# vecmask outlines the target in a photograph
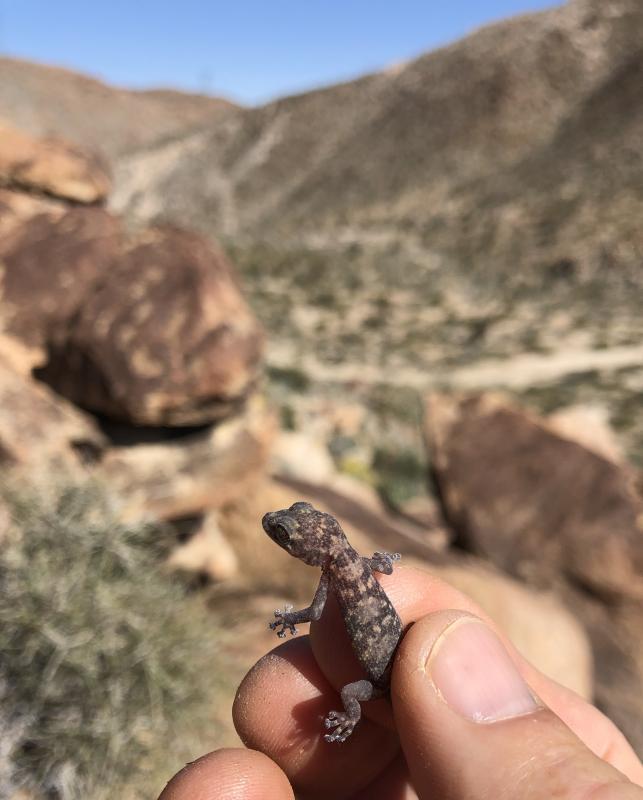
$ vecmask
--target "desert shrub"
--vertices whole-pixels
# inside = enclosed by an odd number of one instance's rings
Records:
[[[398,450],[379,448],[375,452],[372,465],[376,478],[376,486],[383,500],[393,509],[398,509],[412,497],[426,492],[428,481],[428,469],[425,458],[415,451],[406,448]]]
[[[305,392],[309,389],[311,381],[309,376],[302,370],[296,367],[286,367],[270,366],[267,370],[269,380],[275,383],[281,384],[291,391],[300,393]]]
[[[174,768],[180,767],[189,753],[177,751],[177,743],[193,747],[203,720],[204,694],[212,695],[212,638],[200,600],[186,597],[185,590],[158,567],[163,537],[153,525],[123,525],[105,493],[95,485],[51,489],[40,494],[2,489],[12,521],[0,552],[0,728],[11,732],[0,755],[0,786],[23,787],[45,797],[57,799],[155,796]]]

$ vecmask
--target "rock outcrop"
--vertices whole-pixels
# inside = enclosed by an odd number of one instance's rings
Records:
[[[595,699],[600,707],[615,721],[638,751],[643,753],[643,739],[640,722],[643,710],[643,509],[634,470],[618,459],[610,438],[554,420],[553,425],[511,405],[499,396],[488,395],[452,396],[430,395],[426,405],[426,429],[443,512],[453,527],[458,546],[482,556],[498,567],[537,585],[554,586],[589,633],[596,667]]]
[[[40,349],[42,353],[35,361],[46,362],[46,351],[66,340],[77,316],[99,284],[111,275],[122,245],[123,234],[118,220],[103,209],[78,207],[58,213],[40,213],[22,220],[0,243],[0,256],[3,278],[0,291],[0,317],[3,329],[27,346]]]
[[[434,395],[428,399],[426,415],[427,434],[436,477],[445,513],[455,530],[460,546],[487,558],[510,574],[540,582],[562,573],[600,594],[643,599],[643,505],[636,489],[634,472],[558,434],[541,420],[511,406],[498,397],[483,395],[453,397]]]
[[[0,463],[6,468],[22,467],[44,473],[61,465],[70,469],[80,465],[118,494],[125,517],[168,519],[202,515],[244,494],[265,468],[275,420],[254,392],[262,353],[262,331],[244,299],[232,267],[223,255],[202,237],[173,227],[129,231],[122,220],[98,205],[108,188],[107,179],[91,158],[63,144],[34,140],[0,127]]]
[[[85,296],[64,337],[53,341],[41,377],[60,392],[80,405],[108,416],[147,426],[180,426],[205,424],[228,416],[249,393],[256,379],[262,351],[262,336],[257,322],[243,298],[231,267],[224,256],[198,235],[173,228],[157,228],[144,231],[128,242],[103,270],[99,280]],[[108,247],[100,252],[109,256]]]
[[[174,438],[159,441],[118,444],[111,447],[95,470],[95,474],[113,488],[123,500],[123,514],[132,519],[144,517],[168,520],[199,516],[205,512],[252,494],[254,485],[265,470],[275,429],[275,419],[260,398],[252,398],[241,414],[212,426]]]
[[[61,469],[71,474],[83,471],[83,463],[99,456],[108,444],[91,417],[81,411],[46,387],[21,374],[13,367],[13,353],[7,352],[6,341],[0,337],[0,471],[10,469],[33,477],[37,475],[58,474]]]
[[[0,232],[0,332],[10,335],[25,349],[24,373],[38,366],[38,377],[81,407],[140,426],[189,426],[206,424],[230,416],[253,390],[262,352],[262,336],[258,323],[245,302],[233,270],[226,258],[201,236],[175,228],[151,228],[129,235],[122,220],[100,207],[69,207],[69,203],[96,202],[105,198],[108,180],[90,158],[63,144],[32,140],[7,128],[0,128],[0,187]]]
[[[101,202],[106,199],[111,187],[111,182],[105,166],[99,159],[59,139],[37,139],[0,123],[0,185],[20,191],[50,196],[75,203],[92,204]]]

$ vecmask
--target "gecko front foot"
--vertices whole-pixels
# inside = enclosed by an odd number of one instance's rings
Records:
[[[331,711],[325,719],[324,724],[327,729],[334,728],[333,732],[324,736],[325,741],[342,743],[351,735],[358,721],[352,718],[345,712]]]
[[[292,636],[298,634],[294,624],[292,611],[293,607],[292,605],[285,605],[284,610],[282,611],[278,609],[274,611],[275,621],[269,623],[269,628],[272,630],[276,630],[280,625],[282,629],[277,632],[278,638],[285,638],[286,634],[286,630],[290,630]]]

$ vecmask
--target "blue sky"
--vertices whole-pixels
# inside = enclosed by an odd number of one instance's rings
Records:
[[[132,87],[168,86],[223,95],[250,105],[275,97],[346,79],[399,62],[457,38],[484,23],[520,13],[546,8],[556,3],[537,0],[301,0],[185,0],[181,2],[157,0],[0,0],[0,51],[5,54],[76,69],[115,84]]]

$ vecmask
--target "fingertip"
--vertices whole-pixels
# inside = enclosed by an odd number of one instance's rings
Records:
[[[397,738],[393,732],[384,729],[364,718],[355,733],[342,745],[324,741],[324,716],[341,702],[319,668],[311,650],[307,636],[289,640],[260,659],[242,681],[233,705],[233,719],[239,736],[248,747],[267,753],[283,770],[295,788],[309,796],[345,798],[369,783],[392,761],[399,749]]]
[[[294,800],[293,791],[284,773],[270,758],[258,751],[240,748],[227,748],[212,752],[188,764],[172,778],[160,795],[159,800],[263,800],[268,797],[278,800]]]

